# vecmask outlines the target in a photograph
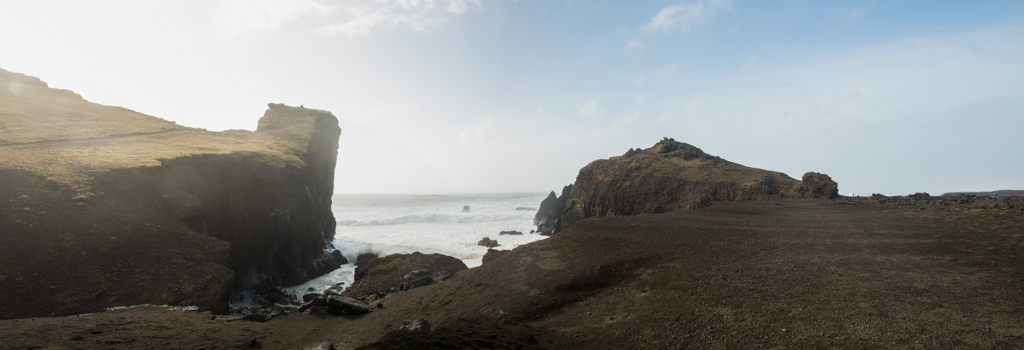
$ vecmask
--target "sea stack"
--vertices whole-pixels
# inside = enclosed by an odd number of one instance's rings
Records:
[[[337,268],[337,258],[323,251],[336,230],[330,207],[340,131],[336,117],[325,111],[272,104],[258,123],[257,131],[231,130],[219,133],[192,128],[122,108],[95,104],[70,91],[50,88],[37,78],[0,70],[0,196],[0,319],[95,312],[111,306],[142,304],[195,305],[206,311],[227,312],[227,298],[233,290],[273,284],[295,284]]]

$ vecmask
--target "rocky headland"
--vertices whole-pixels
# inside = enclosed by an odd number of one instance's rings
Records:
[[[621,156],[593,161],[580,170],[575,183],[563,188],[560,197],[553,192],[542,202],[534,222],[541,234],[552,235],[581,220],[592,217],[655,214],[673,211],[699,209],[717,201],[732,201],[833,198],[837,196],[838,186],[828,175],[811,172],[805,173],[801,182],[782,173],[743,166],[706,153],[691,145],[666,138],[647,149],[631,149]]]
[[[192,305],[219,313],[227,312],[227,299],[233,291],[270,285],[299,283],[338,267],[343,258],[325,253],[325,244],[333,237],[336,224],[330,207],[340,131],[336,117],[325,111],[272,104],[258,123],[257,131],[231,130],[219,133],[192,128],[122,108],[95,104],[70,91],[51,88],[36,78],[0,69],[0,318],[65,315],[99,311],[107,307],[141,304]]]

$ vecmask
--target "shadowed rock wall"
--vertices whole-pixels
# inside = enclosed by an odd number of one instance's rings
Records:
[[[271,104],[255,132],[236,130],[214,132],[180,126],[168,121],[121,108],[94,104],[69,91],[53,89],[35,78],[0,69],[0,319],[95,312],[107,307],[140,304],[198,305],[203,310],[227,312],[227,300],[233,290],[273,284],[296,284],[336,268],[340,262],[323,250],[335,233],[335,221],[330,209],[340,129],[336,117],[325,111]]]

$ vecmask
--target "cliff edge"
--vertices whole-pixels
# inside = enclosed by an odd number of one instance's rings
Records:
[[[810,172],[805,174],[802,181],[791,178],[783,173],[748,167],[706,153],[691,145],[666,138],[647,149],[631,149],[621,156],[593,161],[580,170],[575,183],[563,189],[563,196],[555,197],[553,192],[541,207],[553,209],[539,211],[534,220],[540,233],[550,235],[556,233],[583,219],[592,217],[655,214],[680,210],[691,210],[707,206],[716,201],[776,200],[786,198],[810,199],[817,198],[836,198],[838,191],[837,185],[828,175]]]
[[[194,305],[216,312],[227,312],[227,300],[233,290],[276,284],[296,284],[336,268],[340,262],[323,250],[335,233],[335,221],[330,209],[340,129],[336,118],[329,112],[270,103],[255,132],[240,130],[214,132],[187,127],[126,109],[90,103],[73,92],[51,88],[36,78],[0,69],[0,319],[95,312],[107,307],[140,304]]]

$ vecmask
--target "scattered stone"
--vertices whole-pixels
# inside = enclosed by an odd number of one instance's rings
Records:
[[[483,246],[489,248],[500,246],[496,240],[493,240],[487,237],[485,237],[476,244],[479,246]]]
[[[501,231],[500,230],[499,235],[523,235],[523,233],[519,231],[513,230],[509,230],[511,231]]]
[[[408,290],[433,283],[432,272],[428,270],[415,270],[403,276],[403,280],[400,285],[399,290],[404,291]]]
[[[242,316],[242,320],[246,321],[255,322],[264,322],[269,321],[272,317],[271,315],[265,314],[250,314],[243,317]]]
[[[397,330],[397,332],[422,333],[430,333],[431,329],[428,321],[424,317],[419,319],[412,320],[408,319],[403,321],[404,325]]]
[[[328,341],[326,341],[307,347],[303,348],[303,350],[334,350],[333,344]]]

